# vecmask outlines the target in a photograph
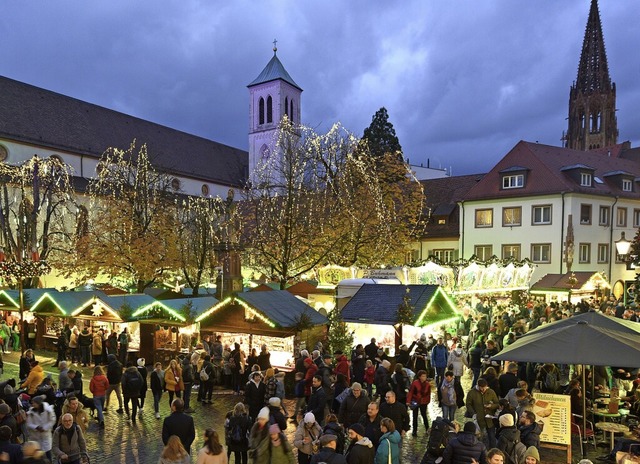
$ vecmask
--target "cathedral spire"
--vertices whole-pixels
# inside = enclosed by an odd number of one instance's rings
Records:
[[[586,27],[579,66],[576,84],[576,88],[584,94],[588,94],[596,92],[610,91],[612,86],[609,74],[602,27],[599,12],[597,0],[592,0],[589,16]]]
[[[592,0],[584,37],[576,81],[571,87],[569,105],[569,121],[568,130],[564,138],[566,147],[581,150],[588,150],[616,144],[618,135],[617,122],[615,111],[616,89],[610,78],[602,28],[597,0]]]

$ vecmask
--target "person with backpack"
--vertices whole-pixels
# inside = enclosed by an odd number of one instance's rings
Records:
[[[58,426],[53,433],[53,440],[51,452],[53,456],[54,462],[64,462],[67,464],[81,464],[81,455],[87,453],[86,442],[82,431],[78,425],[74,423],[73,416],[68,413],[63,415],[61,419],[62,425]]]
[[[329,434],[337,437],[335,450],[338,454],[343,455],[345,447],[345,432],[343,427],[338,422],[338,417],[334,414],[328,414],[326,418],[326,423],[323,428],[322,434],[325,435]]]
[[[463,431],[459,432],[457,436],[449,441],[443,453],[442,464],[468,464],[475,461],[479,463],[486,463],[486,447],[476,436],[477,430],[476,425],[472,422],[468,422],[464,426]]]
[[[252,422],[247,414],[244,404],[240,402],[235,405],[234,408],[225,424],[225,436],[227,448],[227,458],[229,459],[232,452],[234,453],[234,463],[247,463],[247,455],[249,448],[248,436],[252,426]]]
[[[121,381],[124,400],[124,405],[128,421],[131,420],[132,424],[136,425],[136,417],[138,406],[138,399],[140,395],[140,392],[144,382],[142,377],[135,366],[130,365],[125,371]],[[129,401],[131,401],[132,406],[130,415]]]
[[[500,429],[498,436],[497,448],[503,452],[505,456],[505,464],[524,464],[524,456],[527,448],[520,440],[520,432],[515,426],[513,415],[509,414],[505,414],[499,417]]]
[[[154,410],[156,419],[160,419],[159,407],[161,398],[164,391],[164,387],[165,383],[164,379],[165,375],[160,362],[156,362],[154,366],[154,371],[151,372],[150,377],[150,386],[152,393],[154,401]]]
[[[557,393],[560,387],[560,372],[554,364],[548,363],[541,366],[539,370],[538,378],[539,386],[541,392],[546,393]]]

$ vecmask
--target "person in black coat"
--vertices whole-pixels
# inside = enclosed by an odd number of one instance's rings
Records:
[[[484,444],[477,439],[476,434],[476,425],[472,422],[467,422],[464,426],[463,431],[458,434],[455,438],[451,439],[444,450],[442,464],[471,464],[474,460],[479,463],[486,463],[486,449]]]
[[[325,410],[327,399],[325,391],[322,385],[322,376],[318,375],[313,376],[311,394],[307,407],[307,412],[312,412],[316,418],[317,422],[322,426],[324,422]]]
[[[142,411],[144,406],[146,395],[148,388],[148,373],[147,369],[145,365],[145,359],[140,357],[137,361],[137,369],[141,376],[143,381],[140,391],[139,400],[139,413],[141,417]],[[184,376],[184,370],[183,372],[183,378]]]
[[[234,454],[234,462],[247,463],[247,454],[249,449],[248,436],[252,426],[252,422],[247,414],[243,403],[236,403],[233,411],[229,413],[228,421],[225,426],[226,431],[225,435],[226,439],[228,462],[232,451]],[[237,428],[239,431],[239,442],[237,439],[235,432]]]
[[[357,382],[354,382],[351,387],[351,393],[343,401],[340,406],[339,413],[339,422],[348,427],[352,424],[357,423],[361,416],[366,413],[367,407],[370,401],[366,391],[363,390],[361,384]]]
[[[365,430],[361,424],[355,423],[349,429],[349,434],[350,444],[347,450],[346,455],[347,464],[369,464],[374,462],[375,454],[375,449],[370,439],[364,436]]]
[[[533,446],[539,449],[540,441],[540,434],[542,430],[541,426],[536,421],[536,415],[531,411],[525,411],[519,421],[520,440],[527,447]]]
[[[4,425],[0,427],[0,454],[7,453],[8,457],[7,462],[14,463],[19,463],[23,462],[23,456],[22,449],[21,445],[17,444],[11,443],[11,431],[9,427]]]
[[[364,377],[366,360],[366,356],[362,344],[358,344],[355,349],[351,357],[351,367],[353,376],[352,380],[361,384],[364,382]]]
[[[378,345],[377,347],[376,339],[372,337],[371,341],[372,342],[365,347],[364,346],[364,350],[366,357],[366,359],[370,360],[373,362],[375,359],[377,355]]]
[[[397,431],[401,433],[410,431],[410,421],[406,404],[396,401],[396,394],[392,391],[388,391],[385,398],[386,402],[381,402],[379,410],[382,417],[391,419],[394,423]]]
[[[280,398],[276,397],[270,398],[268,403],[269,415],[269,423],[271,424],[275,423],[279,426],[281,431],[285,431],[287,427],[287,420],[282,411],[281,406],[281,402]]]
[[[518,365],[516,363],[512,363],[507,367],[507,371],[503,373],[498,377],[499,389],[503,396],[505,396],[512,389],[516,388],[519,380],[517,376],[518,369]]]
[[[264,397],[266,389],[265,384],[261,381],[262,377],[259,371],[257,371],[252,373],[250,378],[245,387],[245,402],[248,406],[249,410],[249,415],[252,420],[256,419],[260,410],[264,405]]]
[[[184,413],[184,403],[182,399],[176,397],[171,405],[171,409],[172,413],[164,419],[162,431],[162,438],[164,445],[166,445],[170,436],[175,435],[179,438],[186,451],[191,455],[191,446],[195,438],[195,430],[194,421],[192,417]]]
[[[370,402],[367,409],[367,412],[361,416],[359,422],[364,428],[364,436],[370,439],[375,449],[377,447],[382,433],[380,429],[380,425],[382,417],[379,413],[378,402]]]
[[[27,378],[32,368],[32,364],[35,360],[35,356],[32,350],[28,348],[20,358],[19,365],[19,376],[21,381]]]

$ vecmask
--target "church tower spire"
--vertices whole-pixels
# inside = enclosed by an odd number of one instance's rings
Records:
[[[302,88],[298,86],[283,66],[277,55],[277,40],[273,41],[273,56],[259,75],[247,86],[250,94],[249,135],[249,179],[251,180],[255,171],[256,167],[273,155],[275,138],[281,119],[286,116],[295,124],[301,124],[301,98]]]
[[[604,147],[616,144],[618,135],[617,120],[615,112],[616,92],[615,83],[611,82],[597,0],[592,0],[583,43],[577,77],[570,90],[568,126],[568,130],[564,137],[566,147],[579,150],[587,150]]]

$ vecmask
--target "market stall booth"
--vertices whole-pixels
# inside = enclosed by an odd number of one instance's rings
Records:
[[[30,309],[34,319],[30,322],[25,334],[26,342],[28,346],[35,340],[35,347],[54,350],[59,331],[63,329],[65,324],[76,325],[80,331],[87,326],[91,332],[93,328],[91,319],[82,318],[76,321],[72,319],[74,313],[79,314],[88,308],[92,308],[97,299],[106,297],[105,293],[97,291],[65,292],[49,291],[42,294],[38,300],[34,302]]]
[[[35,318],[30,309],[34,302],[38,301],[42,295],[48,292],[57,292],[57,290],[52,288],[33,288],[31,289],[23,289],[24,310],[23,314],[24,324],[21,320],[20,309],[20,299],[19,290],[12,290],[6,289],[0,290],[0,311],[2,311],[4,320],[11,329],[11,336],[13,337],[12,350],[18,350],[20,346],[20,333],[26,328],[28,333],[30,328],[35,335]]]
[[[394,355],[397,347],[403,343],[409,345],[424,333],[442,334],[441,327],[455,323],[461,315],[454,302],[440,285],[393,285],[363,284],[342,309],[342,318],[354,333],[354,344],[361,343],[366,346],[373,337],[382,346],[387,347],[390,355]]]
[[[534,295],[539,295],[544,297],[546,303],[567,301],[571,303],[579,303],[582,299],[600,298],[609,291],[611,287],[607,280],[600,272],[586,271],[576,271],[563,274],[548,274],[543,277],[537,282],[531,286],[530,293]]]
[[[200,334],[222,335],[223,343],[233,346],[236,342],[240,344],[242,350],[248,355],[254,347],[259,350],[263,344],[267,346],[271,354],[271,363],[274,367],[285,368],[292,366],[294,350],[299,341],[309,344],[315,328],[324,327],[327,323],[327,319],[301,300],[285,290],[246,292],[224,299],[196,319],[200,324]]]

